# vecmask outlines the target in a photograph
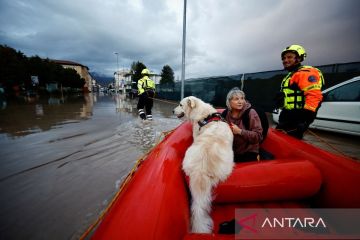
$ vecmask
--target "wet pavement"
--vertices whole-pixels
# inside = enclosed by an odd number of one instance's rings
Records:
[[[143,122],[138,118],[136,107],[137,100],[128,99],[121,95],[108,96],[91,94],[84,97],[39,99],[20,103],[8,103],[0,112],[0,239],[77,239],[98,216],[109,203],[118,189],[122,181],[132,168],[137,160],[160,140],[164,131],[172,130],[182,122],[171,114],[175,104],[167,101],[155,101],[153,110],[154,122]],[[324,140],[351,157],[360,159],[360,138],[318,131],[314,131]],[[330,148],[324,144],[317,137],[307,134],[304,141]]]

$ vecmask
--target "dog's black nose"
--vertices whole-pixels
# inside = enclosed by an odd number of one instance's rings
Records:
[[[174,115],[174,110],[172,112]]]

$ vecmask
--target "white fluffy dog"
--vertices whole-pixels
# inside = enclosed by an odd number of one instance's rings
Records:
[[[213,228],[213,222],[210,216],[212,196],[212,188],[220,182],[225,180],[231,174],[233,167],[233,152],[232,148],[233,140],[233,134],[227,123],[219,120],[219,116],[216,120],[211,120],[212,116],[216,116],[217,110],[210,105],[195,97],[191,96],[183,99],[173,112],[180,118],[184,116],[193,123],[193,144],[187,150],[182,165],[184,172],[189,176],[190,182],[190,190],[192,197],[191,211],[192,215],[192,232],[201,233],[211,233]]]

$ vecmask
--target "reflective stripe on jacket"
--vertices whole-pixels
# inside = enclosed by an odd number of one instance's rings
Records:
[[[314,67],[308,66],[301,66],[296,70],[288,73],[288,74],[283,80],[281,84],[281,90],[284,94],[284,104],[283,108],[288,110],[295,109],[307,109],[315,112],[323,98],[321,91],[321,89],[324,83],[324,79],[322,74],[320,70]]]
[[[149,90],[155,90],[155,82],[148,77],[149,76],[145,76],[140,79],[139,80],[137,85],[138,89],[138,94],[140,95],[146,91]]]

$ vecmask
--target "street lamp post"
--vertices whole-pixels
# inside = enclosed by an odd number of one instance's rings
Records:
[[[118,52],[114,52],[115,56],[116,54],[117,62],[117,68],[115,72],[115,86],[116,92],[118,91],[119,79],[119,74],[118,70],[119,71],[118,56]]]
[[[116,70],[117,72],[119,68],[118,59],[118,52],[114,52],[114,53],[117,57],[117,70]]]

